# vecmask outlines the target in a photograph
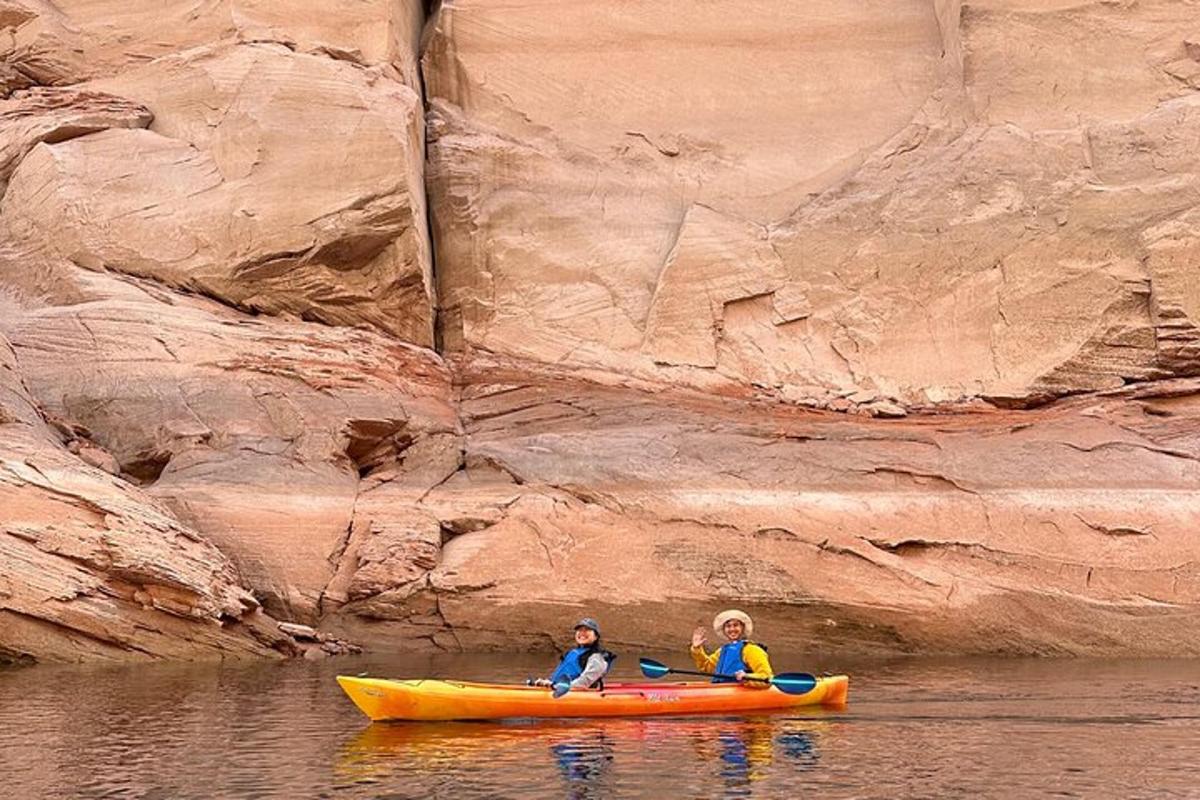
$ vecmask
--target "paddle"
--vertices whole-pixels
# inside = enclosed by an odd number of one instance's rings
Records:
[[[745,680],[766,682],[789,694],[803,694],[812,690],[817,685],[817,679],[813,675],[806,673],[783,673],[768,679],[749,677]],[[639,665],[643,674],[649,678],[661,678],[669,674],[692,675],[713,678],[723,678],[731,680],[736,680],[734,676],[728,675],[712,674],[696,671],[673,669],[659,662],[645,658],[639,658]]]
[[[560,698],[570,691],[570,684],[566,682],[560,682],[551,685],[553,698],[556,699]],[[533,686],[537,685],[534,679],[530,677],[526,679],[525,684],[527,686]]]

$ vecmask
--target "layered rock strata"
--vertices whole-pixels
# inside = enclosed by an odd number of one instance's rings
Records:
[[[787,401],[832,408],[883,400],[911,407],[986,395],[1018,402],[1196,371],[1171,351],[1196,347],[1196,320],[1186,267],[1156,254],[1164,230],[1186,230],[1200,195],[1200,124],[1190,35],[1200,7],[1191,1],[1126,4],[996,0],[976,3],[755,3],[731,17],[725,7],[655,1],[625,4],[617,15],[603,1],[564,4],[458,2],[442,7],[425,60],[430,107],[430,186],[447,348],[487,351],[711,388],[757,386]],[[615,49],[622,54],[602,71],[591,66]]]
[[[75,288],[83,295],[77,303],[25,310],[9,331],[26,380],[47,413],[90,431],[91,439],[113,456],[120,474],[165,502],[181,520],[201,531],[233,558],[266,607],[283,618],[315,623],[325,587],[332,577],[354,519],[363,477],[379,466],[401,459],[413,444],[446,436],[453,442],[457,421],[448,401],[449,377],[435,355],[363,330],[313,326],[241,316],[206,301],[166,295],[156,288],[109,277],[84,275]]]
[[[547,630],[558,638],[580,614],[599,614],[612,641],[649,647],[678,643],[718,605],[735,604],[754,613],[762,636],[785,651],[1200,656],[1200,542],[1194,534],[1200,519],[1200,382],[1185,379],[1108,392],[1035,411],[1007,411],[978,406],[913,419],[885,420],[784,408],[775,404],[580,382],[568,372],[546,373],[522,364],[474,362],[466,370],[462,409],[468,442],[463,469],[419,503],[440,525],[444,544],[435,566],[415,560],[423,575],[397,574],[393,587],[349,606],[329,625],[352,636],[410,647],[424,638],[432,648],[545,647]]]
[[[2,614],[16,619],[0,641],[5,656],[53,660],[125,655],[188,657],[298,649],[268,616],[316,624],[341,560],[354,525],[356,498],[366,475],[437,444],[458,461],[457,418],[450,404],[449,376],[432,345],[433,295],[422,176],[424,128],[415,50],[423,11],[415,2],[344,3],[315,17],[304,3],[172,2],[154,7],[78,0],[58,4],[13,0],[0,6],[0,87],[0,323],[12,378],[26,392],[25,425],[53,431],[36,452],[50,463],[38,491],[66,482],[80,497],[80,520],[66,529],[30,487],[32,467],[19,469],[3,505]],[[5,426],[0,444],[32,453],[24,428]],[[164,611],[217,624],[207,627],[159,620]]]
[[[754,0],[737,8],[688,0],[493,0],[300,2],[0,0],[0,448],[9,472],[0,483],[0,654],[48,660],[274,652],[293,648],[272,623],[282,618],[322,647],[332,635],[380,648],[550,647],[581,610],[600,614],[614,643],[659,646],[679,639],[720,604],[747,606],[773,644],[845,651],[1200,655],[1195,495],[1200,424],[1200,1]]]
[[[292,644],[239,581],[236,572],[221,551],[192,528],[180,523],[160,501],[103,470],[103,451],[72,436],[74,453],[63,446],[64,434],[46,426],[16,371],[17,359],[7,340],[0,336],[0,542],[0,660],[122,660],[208,656],[261,656],[292,652]]]

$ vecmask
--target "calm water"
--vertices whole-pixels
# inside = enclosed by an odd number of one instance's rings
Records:
[[[853,675],[847,711],[748,717],[546,722],[370,724],[341,693],[332,678],[338,672],[402,676],[435,675],[481,679],[522,678],[544,666],[544,659],[521,656],[508,659],[455,657],[429,659],[369,658],[321,663],[257,664],[219,667],[31,668],[0,671],[0,798],[731,798],[974,797],[1200,798],[1200,664],[1193,662],[1000,661],[914,661],[816,665],[822,669],[844,669]],[[657,657],[684,667],[683,657]]]

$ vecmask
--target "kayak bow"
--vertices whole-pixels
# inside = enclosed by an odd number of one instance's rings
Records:
[[[800,694],[788,694],[776,688],[754,688],[737,684],[696,683],[610,684],[604,689],[575,690],[557,699],[548,688],[429,679],[399,680],[337,676],[338,683],[358,708],[373,720],[450,720],[569,717],[616,717],[744,713],[787,709],[805,706],[844,706],[847,700],[848,676],[821,677],[810,691]]]

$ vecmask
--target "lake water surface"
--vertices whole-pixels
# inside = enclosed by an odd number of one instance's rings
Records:
[[[379,676],[513,680],[548,670],[546,657],[521,656],[368,657],[327,661],[211,666],[160,665],[114,668],[38,667],[0,670],[0,798],[42,798],[830,798],[971,797],[1200,798],[1200,662],[976,660],[912,660],[805,665],[809,670],[851,673],[850,704],[845,710],[744,717],[658,719],[370,724],[339,690],[334,674],[367,672]],[[634,678],[635,656],[617,661],[618,677]],[[685,668],[686,655],[647,654]],[[776,657],[777,669],[798,669],[795,659]]]

